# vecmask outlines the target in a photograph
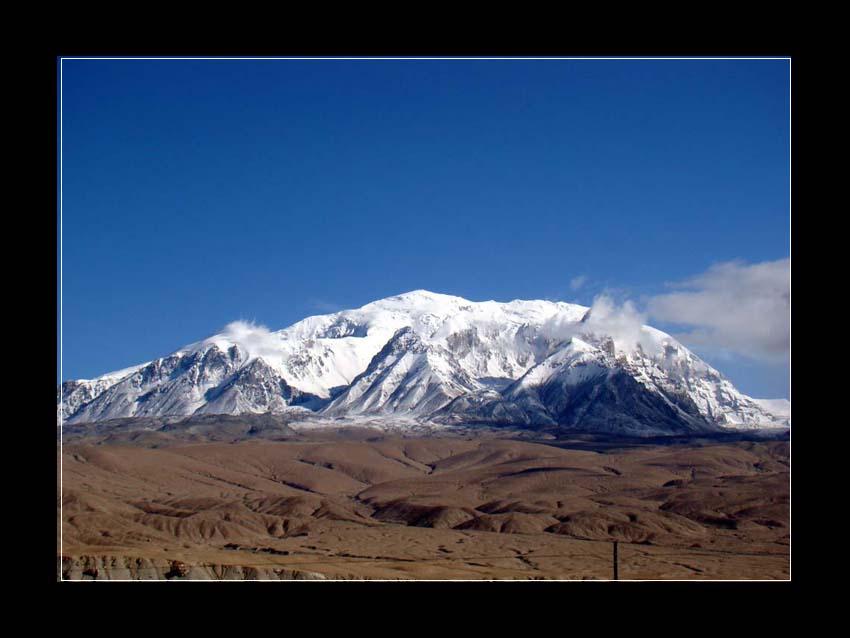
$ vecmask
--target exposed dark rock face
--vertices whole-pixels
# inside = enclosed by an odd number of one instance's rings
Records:
[[[511,392],[510,388],[502,393],[487,391],[458,397],[434,415],[436,421],[446,423],[487,423],[497,425],[518,425],[556,428],[564,430],[589,431],[634,435],[683,434],[694,432],[712,432],[720,429],[702,417],[694,403],[686,396],[666,395],[650,390],[624,372],[616,370],[573,386],[550,383],[506,397]]]
[[[563,428],[612,432],[622,431],[637,434],[656,434],[660,431],[676,434],[717,429],[701,416],[696,406],[686,397],[670,397],[651,391],[623,371],[616,371],[602,378],[574,386],[566,397],[561,388],[542,388],[540,394],[544,405],[551,406],[550,411],[554,420]]]

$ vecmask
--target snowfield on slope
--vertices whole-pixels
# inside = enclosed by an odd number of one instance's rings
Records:
[[[651,327],[620,320],[607,309],[552,301],[474,302],[458,297],[418,290],[369,303],[360,308],[307,318],[277,332],[245,322],[234,322],[218,334],[189,345],[164,357],[90,380],[67,381],[58,389],[58,419],[74,423],[138,416],[178,416],[209,413],[226,414],[284,412],[295,407],[338,418],[362,415],[400,417],[423,423],[484,423],[493,418],[518,425],[553,424],[572,428],[605,429],[633,434],[732,428],[788,427],[791,408],[785,400],[757,400],[738,392],[728,380],[669,335]]]

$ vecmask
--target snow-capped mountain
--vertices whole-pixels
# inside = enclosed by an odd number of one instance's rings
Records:
[[[124,417],[283,412],[297,408],[328,417],[393,415],[446,424],[486,423],[647,434],[788,425],[790,409],[780,401],[756,400],[739,393],[729,381],[664,332],[612,314],[610,308],[545,301],[479,302],[420,290],[372,302],[360,308],[308,318],[277,332],[242,322],[232,323],[221,333],[185,347],[165,357],[91,380],[66,381],[59,389],[58,413],[65,422],[78,423]]]

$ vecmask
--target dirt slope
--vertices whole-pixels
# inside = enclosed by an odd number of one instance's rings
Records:
[[[620,541],[620,578],[787,578],[789,573],[788,444],[784,442],[746,442],[700,445],[639,445],[598,451],[495,438],[459,438],[337,437],[327,439],[187,444],[156,448],[126,445],[65,444],[63,454],[61,572],[64,578],[273,578],[594,579],[611,577],[612,540]]]

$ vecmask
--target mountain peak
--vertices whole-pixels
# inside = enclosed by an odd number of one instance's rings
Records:
[[[469,301],[463,298],[456,296],[439,293],[423,289],[416,289],[374,301],[366,306],[400,303],[416,305],[423,304],[447,304],[470,303]]]
[[[141,416],[182,416],[205,413],[281,412],[301,404],[327,416],[405,414],[420,420],[459,423],[505,421],[512,423],[582,427],[582,415],[600,395],[615,403],[594,410],[593,427],[621,427],[603,423],[605,419],[645,433],[703,422],[719,426],[750,427],[787,420],[771,402],[758,402],[738,392],[729,381],[663,332],[639,325],[640,339],[654,345],[672,344],[680,355],[671,358],[664,347],[615,351],[609,335],[595,333],[605,322],[588,321],[588,307],[545,300],[475,301],[418,288],[350,310],[308,317],[276,333],[248,322],[234,322],[218,334],[153,361],[90,380],[65,382],[59,389],[59,417],[74,422]]]
[[[405,298],[427,298],[431,299],[440,298],[449,298],[453,296],[442,293],[438,293],[424,289],[417,289],[409,291],[394,296],[396,297]]]

